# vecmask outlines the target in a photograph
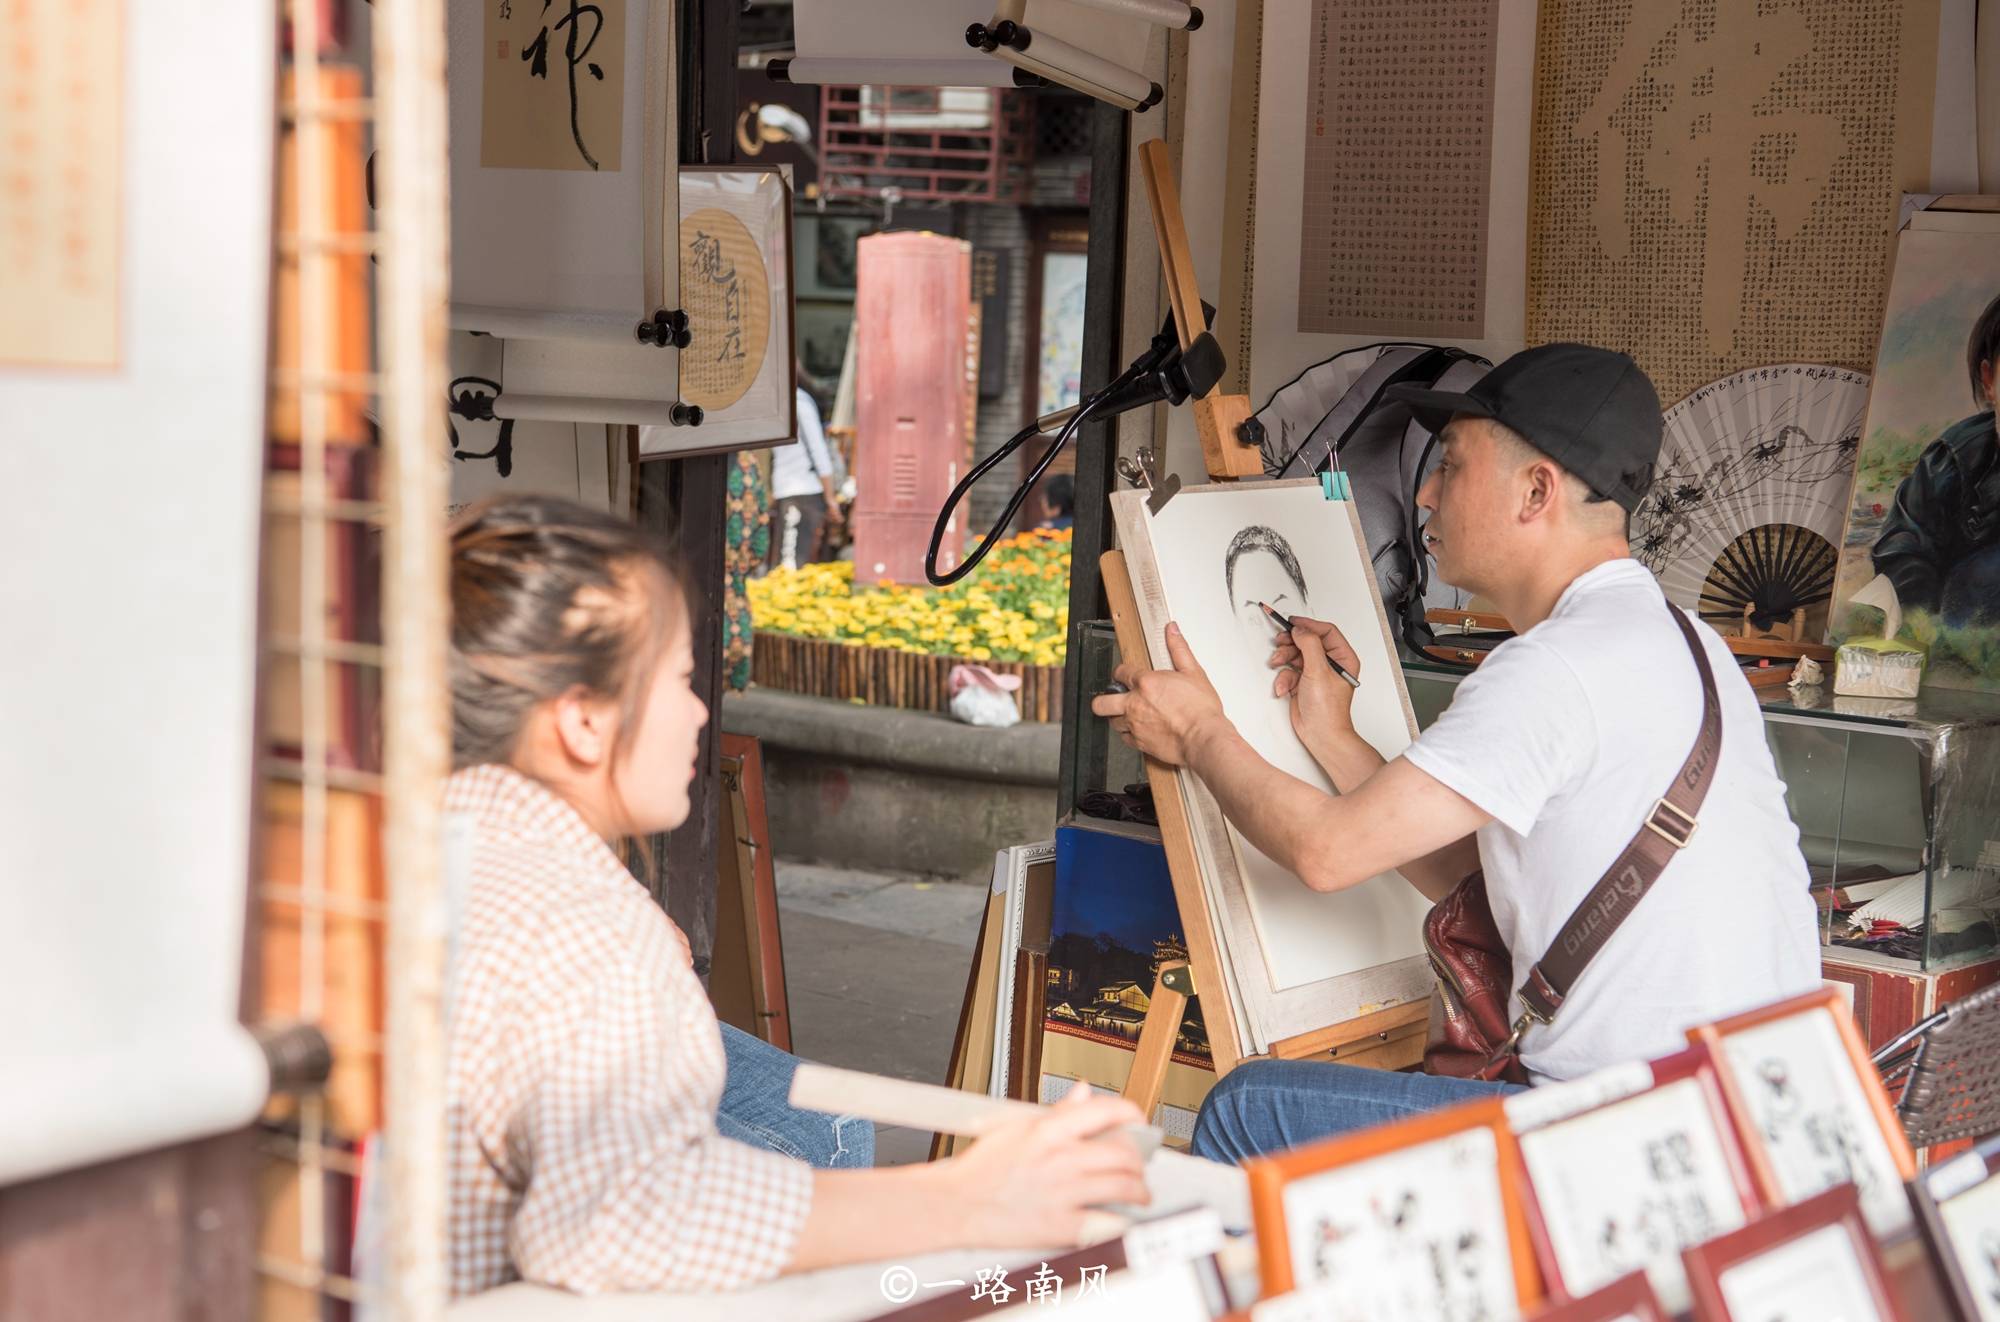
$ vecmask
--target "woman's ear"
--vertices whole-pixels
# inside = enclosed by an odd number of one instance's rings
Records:
[[[608,761],[616,722],[615,704],[576,687],[555,700],[553,706],[554,730],[559,744],[567,760],[581,768],[595,768]]]

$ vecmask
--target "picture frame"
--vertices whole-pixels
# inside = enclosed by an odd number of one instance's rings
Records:
[[[761,741],[754,736],[724,733],[719,737],[720,770],[725,796],[721,821],[727,833],[718,850],[716,925],[709,988],[720,1018],[784,1051],[792,1051],[792,1035],[772,846],[768,826]]]
[[[681,303],[688,317],[691,342],[679,352],[680,399],[705,411],[698,428],[647,426],[641,431],[641,457],[768,445],[789,441],[796,433],[796,368],[791,185],[787,166],[731,166],[682,166],[679,178],[679,256]]]
[[[1748,1224],[1762,1208],[1737,1126],[1707,1047],[1695,1047],[1658,1061],[1617,1066],[1568,1084],[1551,1084],[1503,1099],[1527,1175],[1529,1226],[1544,1279],[1553,1294],[1587,1296],[1638,1270],[1646,1276],[1661,1308],[1678,1315],[1689,1307],[1689,1289],[1681,1261],[1681,1250]]]
[[[830,212],[801,215],[795,219],[797,295],[800,299],[853,300],[856,292],[856,243],[858,238],[879,228],[879,218],[869,214]]]
[[[1387,1322],[1460,1315],[1453,1305],[1495,1316],[1513,1315],[1540,1301],[1541,1292],[1528,1225],[1518,1148],[1499,1099],[1476,1102],[1339,1137],[1246,1164],[1265,1296],[1328,1280],[1347,1280],[1352,1316]],[[1433,1265],[1439,1253],[1451,1255],[1451,1269],[1439,1274]],[[1442,1275],[1450,1293],[1437,1293]]]
[[[2000,1178],[2000,1136],[1986,1138],[1970,1149],[1921,1173],[1906,1186],[1923,1240],[1960,1322],[1992,1322],[2000,1317]]]
[[[1736,1119],[1760,1198],[1771,1208],[1792,1205],[1842,1183],[1855,1183],[1870,1230],[1884,1240],[1909,1230],[1913,1216],[1904,1187],[1916,1174],[1915,1158],[1839,988],[1823,987],[1813,992],[1689,1031],[1689,1040],[1710,1047],[1724,1094]]]
[[[1856,1188],[1842,1185],[1770,1213],[1743,1228],[1687,1250],[1683,1256],[1694,1300],[1693,1322],[1818,1322],[1836,1316],[1851,1322],[1902,1322],[1876,1244],[1865,1222]]]
[[[1531,1315],[1530,1322],[1670,1322],[1672,1315],[1664,1309],[1645,1272],[1635,1271],[1586,1296],[1557,1303]]]

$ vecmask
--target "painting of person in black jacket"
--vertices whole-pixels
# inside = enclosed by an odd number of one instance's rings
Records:
[[[1977,412],[1951,425],[1922,451],[1913,470],[1898,487],[1872,551],[1873,567],[1893,582],[1902,609],[1931,611],[1955,628],[1977,623],[1988,617],[2000,622],[2000,440],[1996,439],[1994,403],[1996,364],[2000,364],[2000,296],[1995,296],[1975,322],[1966,345],[1966,371]]]

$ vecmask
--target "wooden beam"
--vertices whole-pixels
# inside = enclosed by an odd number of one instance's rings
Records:
[[[1161,966],[1155,980],[1147,1013],[1122,1096],[1136,1105],[1143,1116],[1151,1117],[1159,1103],[1189,997],[1171,984],[1190,972],[1187,962],[1178,961]]]
[[[1151,139],[1140,146],[1142,174],[1146,187],[1179,338],[1184,349],[1208,329],[1169,155],[1164,141]],[[1261,448],[1241,442],[1237,430],[1252,414],[1247,396],[1220,394],[1218,385],[1192,405],[1208,474],[1218,480],[1264,476]]]

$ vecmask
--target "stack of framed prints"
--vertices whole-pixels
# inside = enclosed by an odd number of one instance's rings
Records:
[[[1248,1165],[1262,1284],[1253,1322],[1343,1322],[1347,1319],[1534,1319],[1538,1322],[1658,1322],[1672,1316],[1707,1322],[1899,1321],[1939,1311],[1916,1301],[1899,1308],[1876,1245],[1901,1242],[1895,1284],[1913,1302],[1928,1286],[1906,1276],[1917,1249],[1907,1233],[1920,1224],[1963,1322],[2000,1322],[2000,1137],[1916,1180],[1909,1148],[1837,991],[1822,990],[1689,1032],[1689,1048],[1651,1063],[1639,1062],[1338,1137]]]
[[[1693,1322],[1902,1322],[1854,1187],[1843,1185],[1768,1215],[1743,1228],[1688,1250],[1684,1260],[1694,1297]]]
[[[1843,1183],[1855,1185],[1869,1230],[1880,1239],[1908,1230],[1912,1212],[1903,1187],[1915,1174],[1915,1158],[1839,991],[1828,988],[1689,1032],[1690,1040],[1710,1047],[1722,1087],[1744,1131],[1750,1167],[1761,1197],[1774,1207],[1789,1206]]]
[[[1910,1198],[1933,1259],[1960,1322],[2000,1322],[2000,1178],[2000,1136],[1984,1140],[1974,1148],[1925,1171],[1909,1184]]]
[[[1516,1142],[1500,1102],[1478,1102],[1309,1146],[1247,1165],[1265,1295],[1330,1281],[1340,1288],[1320,1294],[1327,1307],[1310,1315],[1322,1322],[1412,1322],[1438,1318],[1516,1318],[1540,1296]]]
[[[1530,1226],[1542,1271],[1552,1291],[1575,1298],[1601,1289],[1637,1270],[1645,1272],[1661,1306],[1678,1314],[1690,1305],[1680,1256],[1683,1250],[1745,1225],[1759,1209],[1744,1153],[1708,1051],[1700,1047],[1653,1063],[1616,1067],[1568,1084],[1547,1085],[1506,1098],[1504,1105],[1527,1175]]]

